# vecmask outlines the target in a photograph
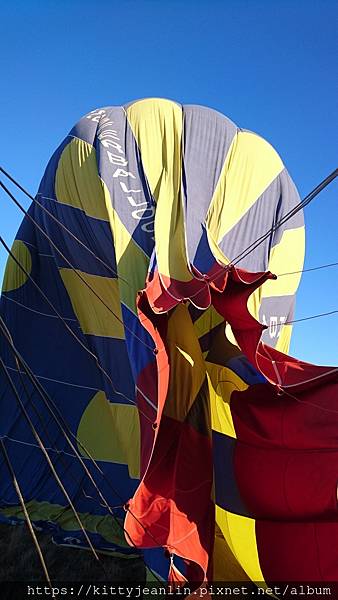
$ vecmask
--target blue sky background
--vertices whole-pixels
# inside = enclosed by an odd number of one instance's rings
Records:
[[[96,107],[122,104],[134,99],[150,96],[165,97],[184,103],[203,104],[219,110],[242,127],[255,131],[264,137],[278,150],[303,197],[337,166],[336,154],[338,133],[335,123],[336,96],[335,79],[335,34],[337,26],[338,4],[330,0],[124,0],[1,1],[1,115],[2,165],[34,194],[49,158],[72,126],[83,114]],[[336,180],[306,210],[307,251],[306,268],[338,261],[337,226],[338,209]],[[295,324],[291,352],[302,359],[321,364],[338,364],[338,315]],[[296,318],[338,309],[338,267],[304,274],[298,295]],[[1,192],[0,197],[0,233],[10,245],[14,240],[22,215]],[[0,280],[6,259],[5,251],[0,248]]]

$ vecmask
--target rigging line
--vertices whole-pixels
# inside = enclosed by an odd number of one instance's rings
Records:
[[[90,472],[88,473],[80,455],[69,438],[65,430],[62,426],[59,419],[49,405],[50,402],[58,414],[68,432],[76,441],[89,458],[98,471],[103,475],[103,472],[91,455],[89,451],[71,431],[69,427],[55,403],[46,392],[28,366],[20,355],[15,346],[9,331],[1,317],[0,318],[0,329],[7,340],[14,355],[19,364],[19,370],[20,368],[20,362],[25,373],[29,378],[34,387],[38,392],[44,402],[45,405],[53,417],[60,429],[69,445],[75,453],[80,463],[84,468],[87,475],[91,478]],[[95,488],[96,484],[94,479],[92,482]]]
[[[69,495],[57,473],[53,464],[34,426],[18,393],[10,375],[1,357],[0,358],[0,364],[8,381],[21,410],[44,456],[52,472],[54,477],[72,510],[75,518],[95,558],[100,562],[100,560],[96,552],[86,531]]]
[[[68,438],[57,419],[51,410],[47,402],[45,401],[47,407],[51,412],[72,449],[76,452],[78,459],[82,465],[87,475],[91,481],[99,496],[103,501],[108,510],[130,540],[131,545],[138,549],[130,537],[128,533],[120,523],[117,518],[110,509],[110,506],[102,494],[93,478],[81,458],[78,454],[74,446]],[[110,481],[99,467],[89,452],[81,443],[72,432],[69,433],[76,439],[78,443],[102,475],[112,491],[125,505],[125,501],[113,486]],[[22,366],[26,370],[26,374],[30,377],[30,370],[18,353],[13,343],[9,332],[1,317],[0,318],[0,328],[3,332],[3,325],[9,334],[5,335],[5,336],[10,344],[13,351],[20,356]],[[127,509],[135,520],[137,520],[147,534],[154,539],[155,543],[159,546],[161,545],[152,534],[150,534],[142,523],[138,519],[129,508]],[[36,381],[35,385],[40,393],[39,386],[45,394],[45,391],[38,381]],[[58,409],[47,394],[48,398],[59,413]],[[69,431],[68,426],[62,417],[62,419]],[[35,376],[31,373],[31,377],[35,378]]]
[[[28,527],[38,554],[44,574],[49,585],[51,585],[51,581],[45,561],[35,532],[33,528],[32,524],[24,499],[21,489],[16,477],[15,472],[9,458],[3,439],[1,438],[0,442],[3,455],[9,471],[12,477],[14,487],[19,499],[26,521]]]
[[[214,275],[209,281],[214,281],[217,276],[225,270],[229,270],[233,266],[245,258],[252,252],[283,224],[309,203],[330,183],[338,176],[338,169],[336,169],[329,175],[305,197],[305,198],[286,214],[264,234],[258,238],[253,242],[226,265],[222,266]]]
[[[39,420],[41,424],[42,428],[42,433],[40,432],[41,435],[47,434],[46,435],[50,444],[53,446],[49,435],[48,428],[47,424],[40,413],[37,409],[33,400],[33,395],[37,388],[32,380],[34,378],[36,379],[35,375],[31,378],[29,378],[31,383],[33,383],[33,389],[29,395],[24,380],[23,375],[28,375],[25,370],[21,371],[19,359],[17,355],[14,351],[14,342],[10,332],[7,327],[1,316],[0,319],[0,328],[3,334],[9,343],[10,347],[12,351],[17,368],[18,375],[22,386],[27,398],[28,402],[32,405],[33,409]],[[56,422],[64,436],[67,439],[66,435],[60,423],[50,407],[47,402],[45,398],[42,398],[45,405]],[[57,408],[54,402],[50,399],[54,407]]]
[[[0,171],[17,187],[31,200],[36,204],[53,220],[63,229],[78,243],[83,247],[99,262],[106,268],[116,277],[131,287],[130,283],[121,276],[109,265],[94,252],[83,242],[65,225],[51,212],[42,204],[35,198],[17,181],[2,167],[0,165]],[[26,211],[20,206],[18,207],[26,213]]]
[[[250,245],[236,257],[231,262],[231,264],[236,264],[245,257],[249,254],[257,247],[272,233],[276,231],[276,230],[304,207],[308,205],[323,189],[337,177],[338,173],[338,169],[336,169],[330,174],[317,186],[300,202],[292,209],[287,213],[263,235]],[[248,253],[247,250],[251,250]],[[250,249],[253,245],[254,247]]]
[[[338,265],[338,262],[333,262],[335,263],[331,263],[309,268],[296,271],[292,272],[288,272],[279,274],[276,274],[277,277],[279,277],[283,276],[309,272],[331,267],[336,266]]]
[[[46,238],[52,246],[58,253],[61,257],[69,266],[72,270],[77,276],[105,307],[129,333],[150,350],[153,351],[153,348],[145,342],[124,323],[124,322],[111,308],[87,281],[62,252],[58,246],[57,246],[46,232],[36,221],[21,205],[11,193],[1,180],[0,185],[7,194],[11,199],[29,219]]]
[[[295,400],[297,403],[302,404],[316,408],[325,412],[338,415],[338,411],[333,409],[329,409],[321,406],[315,403],[309,402],[305,400],[300,400],[302,399],[298,398],[289,392],[282,386],[281,385],[280,391],[280,395],[284,394]]]
[[[12,350],[16,357],[19,357],[21,363],[26,373],[30,378],[34,386],[39,392],[42,397],[42,392],[57,410],[58,414],[61,414],[54,403],[41,385],[36,379],[34,375],[24,361],[15,347],[11,337],[11,335],[3,320],[0,315],[0,329],[7,340]],[[101,499],[120,527],[122,527],[124,532],[128,537],[132,546],[138,549],[123,526],[119,522],[117,518],[110,509],[110,506],[98,487],[90,472],[87,468],[78,452],[62,428],[50,407],[44,398],[47,407],[50,411],[60,428],[71,448],[76,453],[77,457]],[[105,474],[100,468],[89,452],[76,437],[72,432],[70,432],[87,455],[94,465],[102,475],[106,482],[114,493],[124,504],[125,508],[131,515],[141,526],[144,529],[145,533],[151,537],[158,547],[163,547],[158,541],[137,518],[126,504],[125,501],[117,490],[113,486]],[[68,426],[61,415],[60,415],[68,431],[70,431]],[[0,361],[3,362],[1,358]],[[8,368],[4,365],[6,369]]]
[[[88,476],[98,494],[99,498],[105,502],[109,506],[107,502],[101,493],[97,485],[77,451],[65,432],[60,423],[51,409],[46,400],[38,389],[38,390],[45,404],[54,418],[70,447],[75,452],[75,456],[83,467],[87,476]],[[20,379],[29,402],[30,402],[33,407],[35,412],[39,415],[39,418],[45,429],[46,425],[43,421],[42,417],[37,411],[32,399],[32,394],[29,396],[20,371],[20,363],[16,354],[14,344],[9,331],[8,330],[1,317],[0,318],[0,329],[10,345],[12,352],[13,352],[18,369]],[[52,444],[53,450],[59,455],[65,471],[72,467],[71,463],[67,465],[62,454],[55,449]],[[80,490],[85,495],[84,489],[81,487],[81,483],[79,483]],[[105,564],[101,563],[101,566],[106,574]],[[33,384],[35,383],[32,377],[31,382],[37,390],[37,386]],[[117,521],[117,517],[112,513],[113,518]],[[51,443],[48,433],[47,435],[50,443]],[[95,466],[97,464],[91,459]],[[30,375],[27,371],[25,375]],[[24,364],[21,365],[25,368]],[[40,444],[38,447],[41,449]]]
[[[289,321],[287,321],[284,323],[277,324],[277,326],[280,326],[284,324],[290,324],[305,321],[314,319],[319,318],[325,316],[327,316],[338,313],[338,310],[332,310],[334,311],[330,311],[313,315],[311,316],[301,318]]]
[[[279,327],[283,327],[285,325],[314,319],[338,313],[338,309],[335,310],[321,313],[301,318],[288,321],[284,321],[279,323],[272,323],[272,325],[268,325],[257,320],[253,315],[249,314],[249,316],[255,320],[257,325],[263,326],[265,331]],[[245,318],[238,317],[235,319],[244,323],[247,323],[247,319]],[[228,320],[227,322],[231,327],[231,324]]]
[[[40,287],[35,281],[31,275],[23,266],[10,249],[0,234],[0,242],[14,261],[30,280],[45,300],[62,322],[64,326],[74,338],[87,353],[94,358],[97,367],[105,376],[109,382],[114,393],[123,397],[129,403],[137,406],[137,403],[131,399],[122,392],[116,389],[111,378],[104,368],[101,365],[98,358],[81,340],[66,322],[52,303]],[[154,422],[138,407],[139,412],[150,422]]]
[[[229,264],[236,264],[245,257],[249,254],[269,236],[272,232],[277,230],[278,228],[295,214],[302,208],[311,202],[313,198],[337,176],[338,170],[336,170],[318,186],[301,202],[288,213],[274,226],[263,236],[254,242],[245,250]],[[329,313],[324,313],[310,317],[299,319],[285,323],[292,323],[315,318],[329,314],[332,314],[338,311],[333,311]],[[246,253],[247,249],[249,252]],[[144,343],[141,339],[140,341]],[[244,253],[244,256],[241,255]]]
[[[21,370],[19,360],[12,350],[13,353],[20,381],[27,398],[28,402],[32,407],[41,425],[40,436],[46,435],[48,441],[51,447],[45,450],[51,450],[57,453],[60,457],[61,462],[64,469],[64,474],[74,466],[74,463],[69,462],[67,463],[64,456],[68,455],[78,459],[80,457],[76,454],[70,454],[66,452],[61,452],[56,449],[49,434],[48,425],[41,414],[38,410],[33,399],[34,391],[36,391],[35,387],[29,395],[23,376],[28,374]],[[66,440],[69,443],[66,435],[60,423],[57,419],[48,405],[45,399],[43,399],[45,405],[54,418]],[[82,486],[82,482],[77,478],[77,483],[82,492],[83,495],[86,496],[85,492]],[[6,328],[12,344],[14,345],[13,340],[7,327]],[[53,404],[55,406],[54,401]]]

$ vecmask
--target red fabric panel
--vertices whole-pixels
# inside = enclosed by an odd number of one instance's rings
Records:
[[[153,547],[160,544],[172,552],[195,562],[202,569],[198,574],[198,580],[204,580],[208,567],[209,555],[212,551],[214,520],[214,507],[211,497],[213,478],[211,438],[202,435],[189,425],[177,421],[163,415],[159,432],[148,471],[130,504],[130,509],[141,521],[142,525],[128,515],[128,530],[135,544],[140,547]]]
[[[327,520],[334,519],[337,514],[337,500],[336,496],[338,452],[295,452],[295,450],[258,448],[237,441],[234,458],[236,479],[241,496],[251,514],[254,518],[286,521],[323,519]]]
[[[189,563],[187,575],[191,581],[203,582],[207,576],[209,565],[209,558],[212,554],[214,534],[214,504],[211,499],[213,480],[213,469],[211,437],[199,432],[189,424],[162,415],[168,389],[169,375],[169,359],[165,344],[167,324],[167,314],[157,314],[151,310],[147,292],[139,293],[138,306],[140,320],[154,339],[157,350],[156,354],[158,389],[158,407],[156,421],[152,424],[145,419],[141,420],[142,428],[142,440],[147,450],[141,449],[143,457],[149,456],[147,465],[143,464],[143,478],[137,491],[128,504],[130,509],[127,513],[125,523],[127,538],[131,538],[136,546],[142,548],[162,546],[171,552],[185,558]]]
[[[130,505],[133,514],[127,513],[125,527],[134,542],[139,547],[162,546],[186,559],[191,566],[187,578],[192,581],[203,581],[210,567],[209,557],[213,545],[214,506],[211,500],[213,472],[211,439],[186,422],[182,423],[163,415],[169,380],[169,361],[165,346],[166,324],[166,312],[191,295],[191,300],[206,303],[209,295],[216,309],[231,326],[239,346],[251,362],[271,383],[253,386],[244,392],[233,392],[231,402],[231,410],[238,439],[235,452],[235,473],[243,500],[257,518],[258,551],[264,577],[269,581],[338,579],[337,566],[332,557],[338,544],[337,515],[336,487],[337,483],[337,371],[330,367],[316,367],[287,356],[261,343],[260,337],[264,327],[248,313],[247,300],[252,292],[272,275],[268,273],[255,274],[233,269],[221,269],[217,266],[215,279],[210,275],[181,287],[161,279],[156,272],[138,301],[140,319],[152,336],[157,346],[158,408],[155,429],[150,430],[149,423],[142,422],[142,433],[144,477]],[[150,373],[144,373],[146,390]]]
[[[338,581],[338,544],[338,523],[299,522],[291,523],[274,522],[265,520],[256,522],[256,534],[261,567],[267,582],[286,581],[292,582],[299,581],[307,582],[314,581]]]

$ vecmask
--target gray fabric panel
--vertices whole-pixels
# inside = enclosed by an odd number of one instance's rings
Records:
[[[99,124],[95,144],[99,174],[109,189],[113,206],[129,233],[146,254],[150,257],[154,244],[153,235],[154,225],[155,204],[150,192],[143,168],[140,153],[132,131],[122,107],[114,107],[107,110]]]
[[[285,168],[275,179],[233,228],[224,236],[219,245],[224,254],[232,261],[265,233],[299,202],[299,195]],[[275,232],[271,234],[254,250],[238,262],[236,266],[253,271],[262,271],[268,268],[270,249],[279,242],[284,231],[302,226],[304,222],[302,210],[283,225]]]
[[[290,210],[294,209],[296,205],[300,203],[301,201],[298,191],[287,170],[285,168],[279,176],[281,189],[280,194],[280,200],[277,209],[275,222],[277,222],[283,218]],[[285,230],[293,229],[304,226],[304,217],[303,210],[300,210],[284,224],[274,232],[272,242],[272,247],[276,245],[280,242],[282,235]]]
[[[275,347],[277,343],[281,329],[280,324],[288,321],[292,321],[294,317],[295,303],[295,295],[289,296],[282,296],[263,298],[259,312],[259,321],[264,324],[268,325],[269,329],[265,330],[262,335],[262,341],[270,346]]]
[[[229,148],[237,130],[236,125],[231,121],[216,111],[201,106],[185,105],[183,109],[184,120],[183,125],[183,188],[185,209],[187,245],[189,261],[193,263],[202,233],[202,227],[228,152]]]

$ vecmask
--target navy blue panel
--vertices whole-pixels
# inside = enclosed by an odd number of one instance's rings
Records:
[[[234,454],[236,443],[236,439],[214,431],[212,432],[213,452],[214,469],[215,475],[215,500],[217,505],[233,513],[244,516],[251,517],[241,498],[236,481],[234,470]]]
[[[44,231],[48,232],[49,237],[75,268],[90,274],[111,277],[116,276],[116,268],[115,253],[110,223],[87,216],[82,210],[45,198],[38,197],[39,201],[84,244],[96,255],[98,259],[94,256],[46,213],[42,208],[35,204],[34,218]],[[43,233],[37,232],[37,241],[40,249],[43,243],[48,245],[49,253],[54,256],[58,267],[70,268],[69,264],[51,244],[45,239]],[[108,269],[98,258],[108,264]]]
[[[135,381],[137,381],[138,376],[145,367],[156,360],[153,350],[155,345],[151,337],[145,328],[143,327],[138,318],[128,307],[122,304],[122,314],[126,329],[126,340],[129,356],[132,357],[132,373],[133,371]]]
[[[246,384],[253,385],[259,383],[266,383],[266,379],[260,372],[255,369],[244,355],[240,355],[232,358],[228,361],[226,366],[239,376]]]
[[[194,267],[197,268],[200,273],[205,274],[209,272],[211,268],[215,265],[215,259],[211,251],[205,227],[204,225],[201,225],[201,235],[196,252],[196,255],[194,261]]]

